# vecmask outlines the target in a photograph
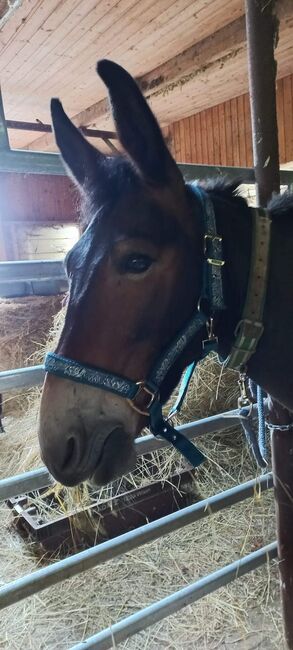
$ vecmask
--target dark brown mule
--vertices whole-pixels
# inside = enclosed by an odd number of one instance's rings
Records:
[[[161,353],[194,312],[200,294],[203,254],[203,236],[198,199],[184,181],[165,144],[156,120],[132,78],[119,66],[108,61],[98,63],[98,72],[109,90],[114,120],[120,141],[127,155],[110,157],[100,153],[89,144],[68,118],[58,100],[52,101],[52,114],[56,139],[67,168],[79,187],[83,206],[84,234],[67,257],[66,264],[70,286],[70,293],[65,323],[56,352],[84,364],[89,364],[136,381],[145,379]],[[45,379],[40,412],[39,437],[43,459],[54,476],[63,483],[71,485],[91,477],[98,483],[103,483],[130,469],[135,462],[133,440],[147,422],[147,418],[134,411],[125,399],[102,390],[50,375]],[[293,408],[293,348],[290,337],[293,314],[292,256],[293,252],[293,197],[276,198],[270,207],[272,219],[272,250],[268,294],[265,307],[264,332],[256,353],[248,364],[249,376],[289,408]],[[234,187],[218,182],[205,186],[215,209],[218,232],[223,236],[225,264],[223,276],[226,310],[215,318],[215,331],[219,337],[219,353],[225,357],[230,351],[235,327],[240,319],[245,298],[250,261],[252,216],[246,202],[236,194]],[[161,400],[166,402],[187,364],[201,356],[201,343],[206,334],[204,326],[169,372],[161,388]]]

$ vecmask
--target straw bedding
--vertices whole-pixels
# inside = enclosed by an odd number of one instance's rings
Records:
[[[30,296],[21,298],[5,299],[0,299],[0,371],[27,366],[33,364],[32,354],[41,349],[47,338],[48,332],[52,325],[54,316],[61,306],[62,296]],[[4,415],[23,413],[27,407],[27,397],[30,391],[14,391],[9,393],[5,393],[3,407]]]
[[[127,615],[176,590],[274,539],[274,508],[272,492],[261,495],[256,492],[254,498],[224,511],[58,585],[3,611],[0,616],[0,648],[6,649],[63,650]],[[208,596],[124,643],[119,647],[131,650],[187,649],[208,650],[223,649],[252,650],[258,648],[269,650],[285,648],[282,638],[278,590],[277,566],[273,563]],[[234,429],[227,432],[207,436],[199,441],[209,460],[196,473],[197,491],[204,498],[257,475],[257,470],[249,455],[240,430]],[[192,420],[233,407],[236,401],[235,376],[232,372],[223,374],[215,359],[209,359],[199,367],[180,421]],[[7,432],[1,440],[0,475],[6,476],[40,465],[36,437],[36,418],[39,394],[30,395],[30,406],[23,418],[8,418],[6,424]],[[11,516],[4,504],[0,511],[0,581],[4,583],[34,570],[41,560],[37,560],[30,546],[19,539],[11,524]],[[156,476],[166,479],[170,470],[180,463],[175,451],[165,451],[159,464],[155,455]],[[61,507],[65,509],[88,504],[88,493],[69,490]],[[151,479],[141,466],[131,479],[135,486]],[[54,338],[62,320],[62,314],[55,323]],[[102,500],[108,495],[104,490],[101,495]]]

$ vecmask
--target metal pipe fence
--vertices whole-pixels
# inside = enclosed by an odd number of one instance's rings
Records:
[[[272,487],[272,474],[267,474],[257,479],[254,479],[179,510],[166,516],[83,551],[20,578],[0,588],[0,609],[14,604],[27,597],[37,593],[60,582],[97,566],[102,563],[157,539],[162,536],[173,532],[223,509],[253,496],[258,489],[264,491]]]
[[[252,497],[256,492],[269,490],[273,486],[272,474],[266,474],[257,479],[249,481],[184,508],[169,515],[48,566],[20,578],[0,588],[0,609],[4,608],[71,577],[96,567],[100,564],[173,532],[230,506]],[[124,619],[75,646],[71,650],[78,650],[82,648],[112,648],[113,638],[117,644],[121,641],[190,604],[252,570],[276,556],[277,546],[273,543],[215,572]],[[24,492],[48,486],[54,481],[45,467],[0,481],[0,501]],[[238,411],[236,410],[182,425],[178,428],[191,438],[217,431],[223,431],[239,423]],[[41,379],[42,367],[21,369],[0,374],[0,382],[1,390],[23,385],[23,376],[29,377],[30,381],[36,382]],[[136,439],[135,444],[139,455],[167,446],[166,441],[156,439],[152,434]]]
[[[210,574],[174,593],[127,617],[89,638],[74,646],[69,650],[106,650],[110,648],[116,648],[116,645],[150,626],[175,613],[222,587],[241,577],[277,557],[277,543],[274,542],[258,550]]]
[[[0,609],[16,603],[64,580],[91,569],[108,560],[112,559],[173,532],[251,497],[257,492],[263,492],[271,488],[274,483],[270,473],[198,502],[143,526],[22,577],[0,588]],[[118,622],[70,649],[77,650],[84,648],[92,648],[103,649],[112,647],[113,640],[117,643],[140,631],[232,581],[275,557],[277,553],[277,543],[273,543],[204,577],[192,584]],[[30,491],[52,484],[53,480],[46,468],[40,468],[30,472],[0,480],[0,500],[15,496],[25,491]],[[239,424],[238,410],[234,410],[180,426],[189,439],[209,433],[223,431]],[[25,385],[23,380],[39,384],[43,377],[43,370],[41,366],[32,368],[14,370],[7,373],[0,373],[0,390],[7,390]],[[166,446],[166,441],[159,440],[150,434],[135,440],[137,454],[141,455]]]

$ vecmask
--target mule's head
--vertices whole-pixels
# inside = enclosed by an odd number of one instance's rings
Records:
[[[201,241],[193,217],[193,198],[166,146],[157,122],[133,79],[118,65],[108,61],[98,63],[98,73],[108,87],[113,115],[119,139],[126,153],[122,156],[106,156],[90,145],[68,118],[58,100],[52,100],[52,115],[56,140],[64,161],[81,194],[85,224],[81,238],[67,256],[66,265],[70,290],[65,323],[56,352],[84,364],[89,364],[136,381],[146,379],[155,361],[192,314],[199,294],[200,277],[196,265],[201,261]],[[90,477],[98,484],[104,483],[133,467],[135,460],[133,441],[148,419],[132,409],[127,400],[102,390],[50,375],[44,383],[39,422],[39,438],[43,459],[54,476],[64,484],[73,485]],[[168,374],[161,390],[161,399],[165,401],[178,381],[182,370],[194,356],[194,348],[187,350]]]

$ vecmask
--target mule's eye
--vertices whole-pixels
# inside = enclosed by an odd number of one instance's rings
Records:
[[[153,261],[152,258],[147,255],[143,254],[131,254],[124,258],[121,264],[121,271],[125,273],[132,273],[136,274],[143,273],[148,270],[151,265]]]

